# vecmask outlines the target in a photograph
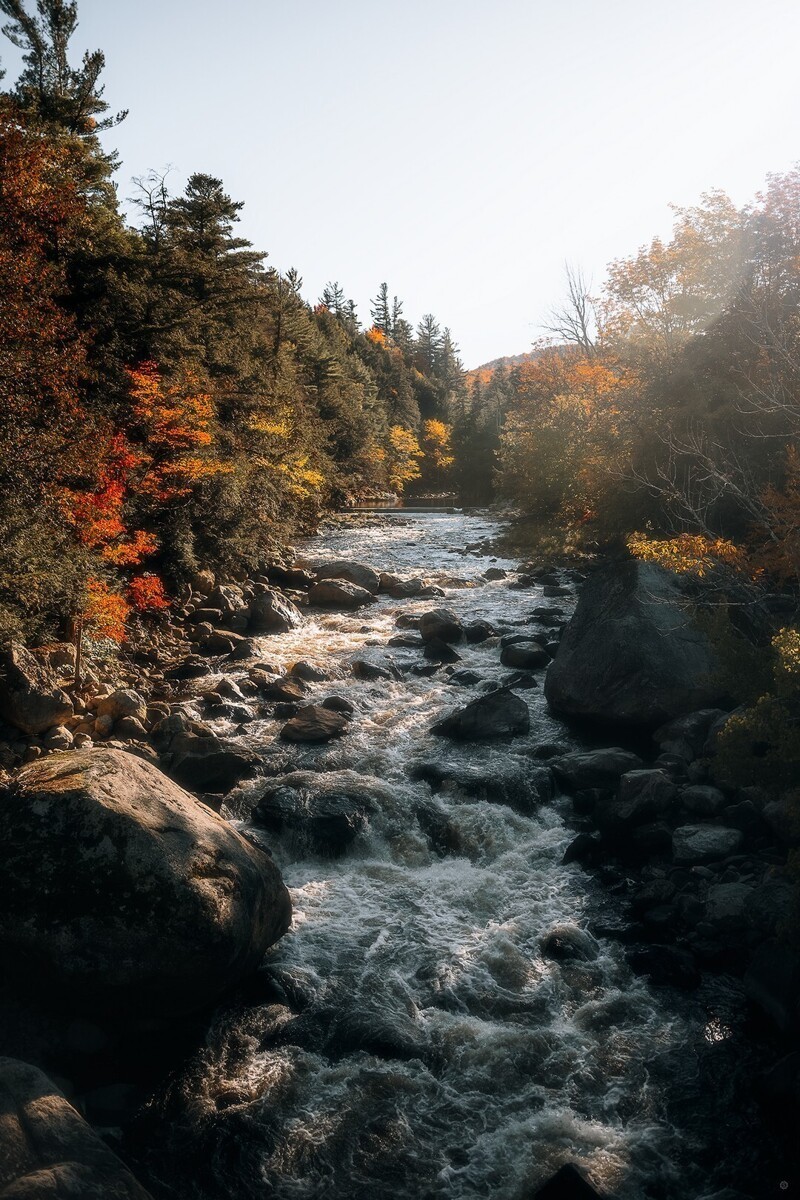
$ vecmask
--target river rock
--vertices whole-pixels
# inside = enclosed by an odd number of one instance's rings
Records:
[[[303,681],[295,678],[283,677],[275,679],[263,672],[253,671],[249,676],[259,689],[260,693],[267,699],[282,703],[298,703],[304,699],[308,690]]]
[[[16,1059],[0,1058],[0,1126],[3,1132],[3,1153],[0,1157],[0,1196],[13,1200],[151,1200],[150,1193],[140,1186],[122,1162],[68,1102],[61,1091],[37,1068]]]
[[[147,732],[145,727],[141,721],[135,716],[126,716],[119,719],[114,725],[114,737],[123,740],[135,740],[144,741],[147,737]]]
[[[68,695],[59,687],[53,673],[19,643],[12,642],[0,653],[0,718],[26,734],[37,735],[55,726],[59,726],[73,716],[73,705]]]
[[[98,748],[42,760],[21,770],[0,803],[0,864],[5,885],[0,906],[0,944],[5,961],[24,982],[55,990],[66,1003],[94,1009],[164,1017],[209,1004],[257,965],[265,951],[289,927],[289,897],[271,860],[248,846],[227,824],[148,763],[120,750]]]
[[[161,761],[171,778],[183,787],[205,794],[225,795],[243,780],[255,776],[259,761],[255,755],[240,750],[237,746],[217,737],[210,731],[196,732],[192,729],[171,731],[166,728],[168,722],[160,722],[152,732],[161,752]]]
[[[357,585],[345,579],[334,579],[321,580],[309,590],[309,601],[311,605],[324,608],[353,610],[374,602],[375,596],[372,591]]]
[[[41,741],[42,747],[47,750],[63,751],[72,748],[74,740],[72,732],[66,726],[57,726],[52,729],[42,736]]]
[[[365,681],[385,680],[394,681],[401,677],[393,662],[382,656],[375,655],[370,657],[364,656],[354,659],[351,665],[352,672],[355,678]]]
[[[473,644],[479,644],[488,640],[496,635],[496,631],[492,625],[486,621],[482,620],[479,620],[468,623],[464,628],[464,634],[468,643]]]
[[[305,660],[299,660],[291,666],[288,673],[290,677],[303,680],[305,682],[320,682],[330,678],[330,672],[325,669]]]
[[[434,637],[424,643],[424,657],[430,661],[447,664],[453,664],[462,661],[460,655],[454,650],[450,644],[439,637]]]
[[[325,742],[344,733],[349,722],[346,715],[323,705],[305,705],[282,727],[280,735],[283,740],[294,742]]]
[[[593,961],[599,956],[598,944],[590,934],[576,926],[567,924],[562,924],[554,927],[541,939],[540,948],[543,956],[557,961]]]
[[[573,1164],[569,1163],[564,1165],[541,1187],[531,1195],[530,1200],[602,1200],[601,1194],[595,1190],[581,1170]]]
[[[457,616],[450,609],[440,608],[422,614],[419,623],[419,632],[426,643],[436,639],[446,643],[455,643],[460,641],[463,635],[463,628]]]
[[[394,635],[388,640],[387,645],[400,648],[413,649],[423,649],[425,644],[420,635],[412,632]]]
[[[325,563],[316,569],[316,575],[317,581],[333,580],[343,580],[364,589],[373,594],[377,594],[381,585],[381,575],[371,567],[365,564],[348,560],[335,560]]]
[[[533,640],[516,642],[506,646],[502,649],[500,661],[503,666],[511,668],[530,670],[546,666],[550,660],[550,655],[539,642]]]
[[[352,702],[345,698],[335,695],[326,698],[322,700],[322,707],[327,708],[344,715],[351,718],[355,713],[355,707]]]
[[[713,817],[722,812],[726,803],[726,798],[723,792],[719,789],[710,785],[696,784],[681,789],[680,798],[682,806],[693,815],[704,817]]]
[[[300,626],[303,618],[300,609],[292,602],[275,590],[268,588],[255,596],[250,604],[249,615],[249,627],[253,632],[264,633],[285,633]]]
[[[196,643],[198,653],[211,657],[232,654],[239,644],[248,641],[242,635],[229,631],[212,629],[210,633],[204,633]]]
[[[708,636],[693,623],[686,581],[656,564],[632,561],[612,564],[594,573],[584,586],[574,616],[568,624],[544,685],[551,708],[566,715],[642,727],[658,726],[682,714],[717,705],[721,698],[716,658]]]
[[[223,616],[227,617],[236,612],[244,610],[247,606],[242,589],[239,585],[234,584],[218,585],[208,596],[206,602],[206,607],[219,610]]]
[[[211,673],[211,669],[208,663],[193,655],[185,659],[175,667],[169,668],[164,672],[164,679],[180,681],[199,678]]]
[[[550,765],[558,781],[569,790],[583,790],[589,788],[614,786],[623,774],[641,769],[643,765],[642,761],[636,754],[618,747],[609,747],[596,750],[572,752],[552,759]]]
[[[225,615],[221,609],[203,606],[194,610],[187,616],[186,621],[189,626],[196,628],[200,626],[204,626],[204,633],[221,623]],[[189,628],[188,635],[191,639],[194,636],[193,629]]]
[[[147,704],[143,697],[137,692],[132,689],[121,688],[116,690],[109,695],[97,698],[96,711],[99,716],[109,716],[113,722],[125,716],[132,716],[143,722],[147,719]]]
[[[480,697],[461,709],[455,711],[435,724],[431,729],[431,733],[461,740],[475,740],[483,738],[506,737],[529,733],[530,719],[527,703],[509,689],[503,688]]]
[[[340,856],[366,827],[372,806],[361,796],[330,790],[313,791],[300,784],[292,787],[282,782],[267,791],[253,811],[251,819],[255,824],[276,834],[289,832],[306,843],[311,850]]]
[[[652,736],[656,744],[662,747],[670,747],[682,743],[687,744],[695,756],[702,753],[710,728],[721,718],[725,718],[727,714],[720,708],[708,708],[680,716],[656,729]]]
[[[405,580],[395,576],[381,574],[380,590],[395,599],[413,598],[421,595],[425,588],[424,581],[418,577]]]
[[[595,808],[594,816],[599,827],[610,832],[619,832],[663,817],[668,814],[675,803],[677,788],[667,775],[660,770],[646,769],[627,772],[620,778],[618,794],[602,801]]]
[[[495,759],[484,765],[466,765],[460,762],[424,762],[415,764],[409,769],[410,778],[426,781],[435,793],[444,787],[449,791],[455,789],[471,799],[506,805],[529,816],[539,805],[552,799],[552,781],[549,771],[540,767],[532,767],[530,761],[520,755],[503,755],[502,762]]]
[[[741,883],[731,882],[712,885],[707,893],[704,920],[715,926],[718,933],[741,935],[747,922],[748,911],[755,890],[752,886]]]
[[[678,827],[673,833],[672,844],[675,861],[681,864],[700,864],[725,858],[736,852],[742,844],[743,836],[740,830],[718,826],[702,825],[687,825]]]

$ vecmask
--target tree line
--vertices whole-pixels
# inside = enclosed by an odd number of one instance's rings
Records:
[[[568,272],[566,301],[551,314],[548,333],[525,362],[472,375],[464,409],[454,434],[459,474],[485,488],[487,464],[493,463],[495,488],[536,521],[541,544],[558,552],[602,551],[643,558],[696,578],[715,595],[714,630],[726,629],[725,612],[741,627],[740,586],[772,619],[771,645],[740,636],[723,648],[730,693],[746,705],[726,726],[724,754],[734,781],[796,788],[800,766],[800,632],[797,619],[800,584],[800,168],[771,176],[752,203],[739,209],[719,190],[704,195],[696,206],[675,210],[672,235],[610,264],[604,285],[594,290],[576,269]]]
[[[152,171],[135,180],[135,220],[125,219],[113,180],[119,159],[100,140],[127,115],[110,114],[102,93],[103,54],[97,51],[73,66],[69,46],[77,24],[77,5],[67,0],[38,0],[34,15],[22,0],[0,0],[5,35],[22,50],[23,68],[14,85],[0,93],[0,505],[0,634],[42,638],[78,619],[96,637],[120,638],[131,611],[156,611],[199,566],[229,572],[253,570],[275,546],[312,527],[322,511],[356,496],[444,486],[451,463],[451,413],[465,382],[452,335],[428,313],[415,328],[404,318],[402,302],[382,283],[365,327],[338,281],[327,285],[317,305],[305,302],[298,271],[279,272],[237,230],[242,206],[212,174],[193,173],[181,194],[172,194],[167,176]]]

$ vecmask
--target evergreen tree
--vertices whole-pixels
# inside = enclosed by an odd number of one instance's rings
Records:
[[[387,339],[391,337],[392,329],[392,316],[387,283],[383,282],[380,286],[378,294],[372,303],[370,311],[374,327],[380,331]]]

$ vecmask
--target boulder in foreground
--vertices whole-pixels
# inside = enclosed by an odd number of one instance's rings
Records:
[[[529,733],[530,719],[527,703],[506,687],[480,697],[466,706],[450,714],[431,728],[432,733],[460,740],[475,740],[483,738],[505,737]]]
[[[150,1195],[134,1178],[123,1164],[69,1103],[56,1086],[38,1068],[15,1059],[0,1057],[0,1127],[3,1133],[3,1153],[0,1157],[0,1196],[15,1200],[151,1200]]]
[[[57,994],[61,1002],[99,1010],[126,1010],[141,1016],[170,1016],[211,1003],[258,965],[265,951],[289,928],[291,909],[288,894],[270,857],[240,838],[228,824],[145,761],[118,749],[97,748],[42,760],[22,769],[0,800],[0,868],[5,884],[0,902],[0,951],[18,979]]]
[[[684,579],[653,563],[629,561],[613,564],[597,572],[585,583],[574,616],[567,626],[546,677],[545,694],[553,710],[565,715],[647,728],[662,724],[681,714],[715,706],[723,697],[716,679],[717,663],[709,638],[695,625]]]

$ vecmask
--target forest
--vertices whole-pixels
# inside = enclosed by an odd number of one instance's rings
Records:
[[[72,67],[68,47],[77,23],[76,5],[52,0],[33,18],[17,0],[3,0],[7,36],[23,51],[25,70],[0,100],[0,185],[2,189],[0,423],[0,632],[37,639],[80,620],[95,637],[120,640],[128,614],[163,608],[171,591],[201,566],[226,571],[253,570],[274,546],[313,526],[320,513],[355,496],[402,490],[410,481],[438,490],[451,463],[449,416],[464,382],[451,334],[427,313],[414,329],[385,283],[380,286],[365,328],[337,281],[312,306],[301,297],[302,279],[294,269],[281,274],[235,230],[243,203],[228,196],[222,181],[200,172],[191,175],[182,194],[171,195],[166,177],[150,172],[137,181],[134,200],[138,221],[128,223],[113,178],[118,159],[100,141],[126,114],[107,115],[100,78],[105,60],[99,51]]]
[[[465,373],[450,331],[428,313],[414,326],[383,282],[364,321],[336,280],[313,305],[303,298],[299,271],[278,272],[236,229],[244,202],[229,196],[222,181],[199,171],[174,195],[167,176],[152,170],[135,180],[135,220],[128,219],[115,178],[119,160],[105,142],[126,113],[110,114],[102,93],[103,54],[97,51],[73,66],[69,44],[77,23],[76,4],[47,0],[32,17],[20,0],[2,0],[6,35],[23,53],[24,69],[0,100],[0,287],[5,300],[0,315],[0,633],[33,641],[83,628],[95,640],[121,641],[131,614],[158,612],[198,568],[245,574],[333,508],[384,493],[453,493],[469,504],[500,501],[532,516],[545,545],[567,552],[610,547],[696,573],[723,562],[769,591],[796,590],[800,576],[800,319],[800,170],[770,178],[751,204],[738,209],[723,192],[708,192],[695,207],[675,210],[673,234],[610,264],[604,284],[594,290],[577,268],[567,270],[567,293],[530,354]],[[800,671],[799,634],[789,628],[781,636],[778,672],[794,679]]]

